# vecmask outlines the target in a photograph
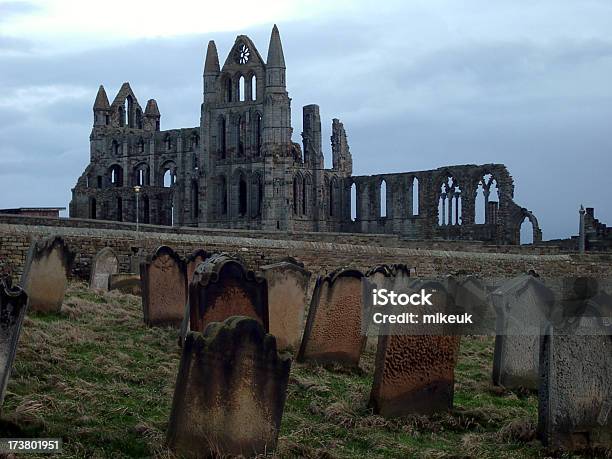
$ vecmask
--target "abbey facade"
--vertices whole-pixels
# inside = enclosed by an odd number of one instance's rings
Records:
[[[534,242],[541,241],[541,233],[534,215],[513,202],[514,185],[506,167],[500,164],[450,166],[433,170],[363,176],[352,176],[352,158],[343,124],[337,118],[332,121],[332,169],[325,169],[322,150],[321,123],[318,105],[303,106],[302,145],[292,142],[291,103],[286,86],[285,63],[279,32],[274,25],[265,62],[248,36],[239,35],[221,68],[214,41],[209,42],[205,60],[200,126],[161,131],[159,110],[155,100],[149,100],[143,110],[129,84],[125,82],[111,104],[102,85],[93,104],[94,124],[90,138],[90,162],[72,190],[70,217],[136,222],[154,224],[260,230],[394,233],[413,239],[465,239],[500,244],[518,244],[521,223],[526,219],[532,224]]]

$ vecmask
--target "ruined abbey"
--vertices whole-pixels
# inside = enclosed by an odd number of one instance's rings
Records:
[[[442,239],[482,241],[495,244],[519,244],[521,223],[527,218],[533,226],[533,243],[541,242],[541,231],[533,214],[513,201],[514,188],[513,179],[503,164],[449,166],[433,170],[361,176],[352,176],[352,158],[343,124],[337,118],[332,121],[332,169],[324,169],[319,106],[312,104],[303,107],[302,145],[292,141],[291,100],[287,92],[284,55],[277,26],[272,31],[266,61],[247,36],[239,35],[221,68],[214,40],[209,42],[204,67],[200,125],[192,128],[161,130],[159,109],[154,99],[149,100],[143,110],[129,84],[125,82],[111,104],[102,85],[93,104],[94,123],[90,138],[90,162],[72,190],[70,217],[135,222],[165,225],[263,230],[397,234],[407,239]]]

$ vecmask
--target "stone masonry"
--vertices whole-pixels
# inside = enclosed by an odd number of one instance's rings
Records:
[[[292,141],[291,104],[285,79],[286,65],[278,28],[274,25],[265,62],[249,36],[239,35],[221,68],[215,42],[209,41],[203,71],[203,99],[199,126],[161,131],[161,116],[156,100],[150,99],[143,110],[128,82],[124,83],[111,104],[103,86],[99,88],[93,107],[94,121],[90,139],[90,162],[72,190],[70,217],[135,222],[137,211],[139,223],[165,225],[266,230],[397,234],[410,239],[478,240],[502,245],[520,243],[520,225],[526,218],[532,223],[534,244],[541,241],[541,231],[533,214],[513,201],[515,183],[503,164],[449,166],[433,170],[361,176],[352,176],[353,162],[344,125],[339,119],[332,119],[332,169],[324,169],[319,105],[303,106],[302,146]]]

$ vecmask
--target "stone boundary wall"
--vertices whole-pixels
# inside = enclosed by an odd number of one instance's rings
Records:
[[[111,229],[99,229],[64,226],[47,226],[0,223],[0,270],[8,270],[16,277],[20,275],[31,240],[58,234],[63,236],[71,248],[77,253],[72,272],[73,277],[88,279],[93,258],[103,247],[111,247],[120,260],[120,272],[129,272],[130,258],[140,247],[149,253],[161,245],[168,245],[183,257],[201,247],[209,252],[222,251],[238,253],[253,270],[288,256],[301,260],[314,274],[322,274],[344,265],[350,265],[364,271],[377,264],[403,263],[416,268],[418,276],[434,276],[460,272],[491,277],[511,277],[534,268],[542,277],[575,275],[612,276],[612,255],[582,255],[568,254],[540,255],[434,250],[414,248],[376,246],[373,242],[366,245],[346,244],[347,238],[338,239],[343,243],[237,237],[235,232],[226,230],[219,232],[227,235],[160,233],[147,231],[138,234],[134,231]]]
[[[392,234],[339,233],[331,232],[297,232],[189,227],[164,226],[160,225],[140,224],[138,229],[142,233],[163,233],[167,235],[220,236],[231,236],[239,238],[247,238],[300,241],[327,242],[333,243],[341,239],[345,244],[358,245],[373,245],[381,247],[401,247],[421,249],[499,253],[555,254],[562,252],[566,254],[567,249],[550,244],[531,246],[505,245],[487,245],[479,241],[452,240],[408,239]],[[47,226],[62,228],[104,229],[121,230],[128,232],[136,232],[136,224],[129,222],[120,222],[108,220],[98,220],[71,218],[40,217],[19,215],[5,214],[0,213],[0,224]]]

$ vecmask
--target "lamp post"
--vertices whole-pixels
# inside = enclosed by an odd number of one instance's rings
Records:
[[[139,231],[139,196],[141,189],[141,187],[137,185],[138,186],[134,186],[134,190],[136,195],[136,228],[137,234]]]

